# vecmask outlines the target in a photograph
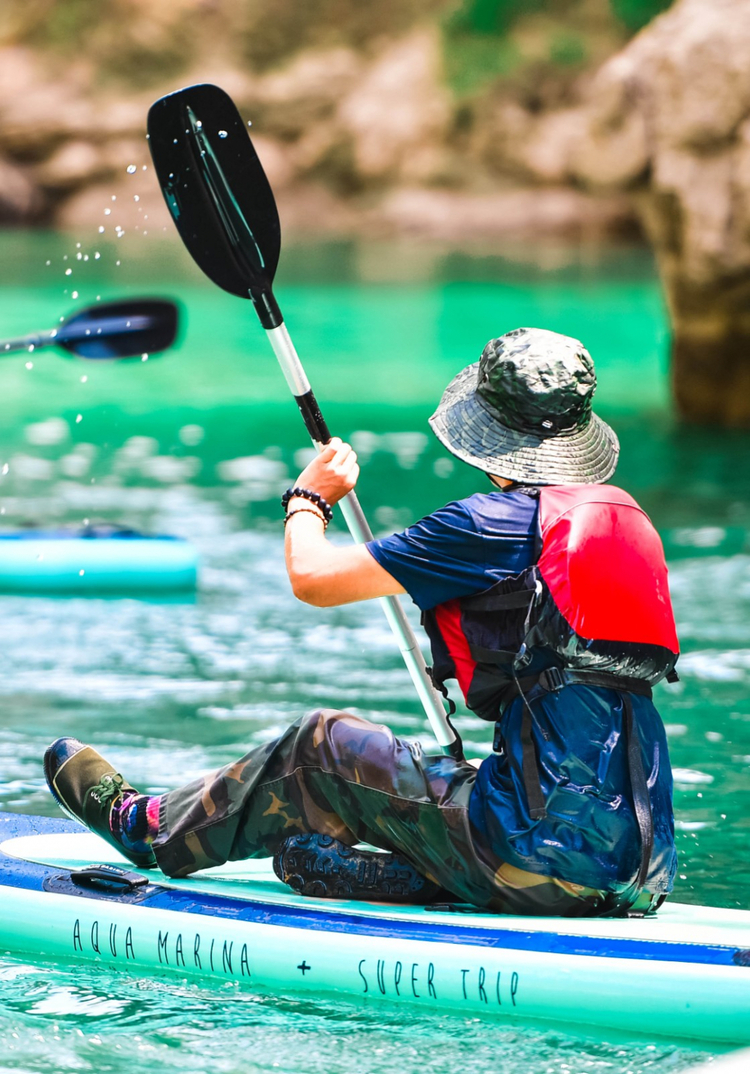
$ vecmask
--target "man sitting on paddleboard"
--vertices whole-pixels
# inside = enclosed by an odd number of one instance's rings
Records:
[[[672,780],[664,728],[651,699],[651,686],[674,673],[678,650],[661,542],[647,517],[628,494],[605,483],[615,470],[619,449],[615,433],[590,410],[596,381],[592,359],[579,341],[540,329],[517,329],[488,343],[479,361],[461,372],[448,387],[430,424],[450,452],[490,476],[494,489],[448,505],[401,533],[361,546],[334,546],[324,537],[331,506],[355,487],[359,470],[353,449],[335,439],[304,470],[286,503],[286,563],[293,590],[302,601],[323,607],[407,592],[421,609],[432,646],[435,683],[456,677],[470,710],[495,724],[494,752],[478,767],[395,737],[387,728],[343,712],[325,710],[303,717],[275,740],[220,769],[163,796],[140,795],[94,750],[69,737],[57,740],[44,755],[47,780],[59,804],[141,866],[157,866],[176,878],[230,860],[274,855],[278,872],[304,890],[326,893],[325,883],[305,888],[319,855],[328,856],[319,875],[339,874],[355,896],[425,899],[440,893],[502,913],[580,916],[654,910],[671,889],[676,864],[671,796]],[[348,848],[365,841],[392,853],[383,856]]]

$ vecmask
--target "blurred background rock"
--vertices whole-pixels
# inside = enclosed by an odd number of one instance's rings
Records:
[[[2,0],[0,27],[0,223],[155,230],[169,226],[156,184],[141,173],[150,165],[144,133],[147,106],[160,94],[194,81],[214,81],[226,88],[253,125],[256,145],[278,195],[285,231],[376,236],[408,232],[456,242],[556,235],[577,240],[624,238],[648,239],[655,249],[674,325],[674,384],[680,412],[695,420],[743,426],[750,418],[750,0],[583,0],[303,0],[13,0]]]

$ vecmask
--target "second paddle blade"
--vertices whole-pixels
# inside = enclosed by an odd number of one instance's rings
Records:
[[[270,294],[280,249],[280,227],[274,196],[240,114],[230,97],[217,86],[201,84],[172,93],[155,102],[148,114],[148,129],[151,153],[165,199],[181,238],[194,259],[208,277],[229,293],[245,298]]]
[[[119,301],[102,303],[85,309],[65,319],[58,329],[53,343],[70,352],[88,359],[116,359],[149,355],[168,349],[174,343],[178,326],[178,309],[174,302],[158,299],[126,299]]]

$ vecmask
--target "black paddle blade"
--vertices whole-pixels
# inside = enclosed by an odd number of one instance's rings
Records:
[[[177,91],[158,100],[149,110],[148,129],[151,153],[162,191],[179,233],[192,257],[211,280],[233,295],[253,299],[266,328],[277,326],[266,321],[278,312],[271,291],[280,251],[280,225],[274,197],[245,125],[233,101],[223,90],[208,83]]]
[[[130,299],[120,301],[100,303],[80,311],[65,319],[58,329],[52,342],[70,352],[87,359],[117,359],[154,354],[168,349],[175,341],[178,325],[178,307],[172,301],[155,299]]]

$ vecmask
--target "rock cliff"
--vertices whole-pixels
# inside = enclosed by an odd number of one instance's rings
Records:
[[[536,118],[526,115],[515,121],[525,132],[508,151],[527,174],[602,192],[629,192],[657,255],[673,325],[673,383],[679,412],[690,420],[740,426],[750,424],[750,3],[746,0],[680,0],[602,67],[587,89],[585,104]]]
[[[0,16],[0,220],[50,224],[57,227],[112,226],[115,217],[122,228],[167,226],[157,192],[142,173],[148,159],[143,138],[147,107],[158,95],[194,81],[214,81],[227,89],[253,124],[259,150],[281,201],[285,228],[378,233],[404,229],[451,238],[525,233],[599,234],[632,226],[632,208],[619,194],[591,195],[539,170],[532,180],[539,193],[528,196],[528,177],[504,151],[504,138],[513,138],[512,102],[520,97],[535,113],[573,95],[576,82],[627,39],[607,0],[534,0],[523,7],[501,0],[382,0],[376,8],[346,0],[277,0],[270,19],[265,0],[160,0],[114,0],[110,6],[91,0],[9,0]]]

